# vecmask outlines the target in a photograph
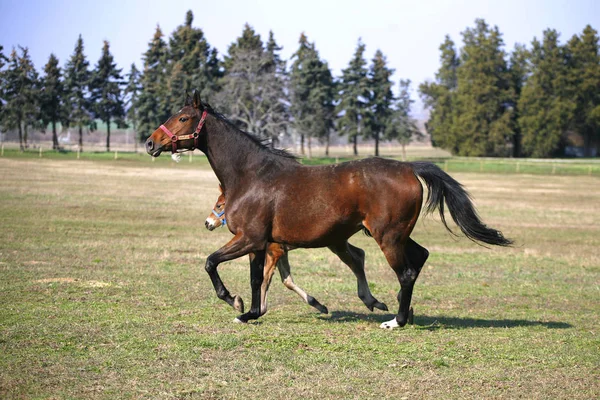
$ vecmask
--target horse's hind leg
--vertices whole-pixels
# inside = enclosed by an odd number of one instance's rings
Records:
[[[294,283],[291,273],[291,268],[289,264],[287,252],[278,260],[277,267],[279,271],[283,284],[289,289],[295,292],[308,304],[315,308],[320,312],[325,314],[329,313],[327,307],[323,305],[313,297],[309,295],[301,288]]]
[[[399,310],[397,316],[393,319],[381,324],[381,328],[391,329],[404,326],[409,321],[411,299],[414,285],[419,274],[429,255],[428,251],[410,238],[403,245],[390,238],[384,239],[384,242],[380,245],[390,265],[395,272],[400,283],[401,287],[397,297],[399,302]]]
[[[327,247],[335,254],[350,268],[357,278],[358,296],[371,312],[375,308],[385,311],[389,310],[384,303],[379,302],[371,293],[369,288],[364,269],[364,260],[365,254],[363,250],[350,244],[347,241],[337,245]]]

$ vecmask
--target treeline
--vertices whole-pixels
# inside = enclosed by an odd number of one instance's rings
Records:
[[[62,69],[52,53],[41,75],[35,70],[26,48],[19,47],[6,56],[0,46],[0,129],[18,131],[21,149],[26,148],[30,129],[52,130],[53,148],[58,148],[57,124],[78,129],[79,146],[83,148],[83,131],[96,129],[96,121],[103,121],[107,127],[106,149],[110,150],[110,123],[122,127],[132,127],[141,142],[182,105],[185,92],[200,89],[202,97],[242,129],[269,140],[274,147],[283,136],[291,135],[299,140],[302,154],[311,152],[311,145],[316,140],[326,144],[326,153],[332,133],[348,137],[356,155],[358,138],[373,140],[377,156],[380,140],[398,140],[403,146],[422,136],[411,116],[410,80],[400,79],[395,96],[391,77],[394,71],[388,64],[385,55],[378,49],[370,63],[364,58],[365,44],[359,39],[354,54],[340,76],[334,77],[326,60],[321,58],[314,42],[301,33],[297,49],[289,60],[283,60],[273,33],[264,39],[247,24],[222,57],[207,41],[202,30],[193,26],[193,13],[188,11],[183,22],[167,39],[158,26],[143,56],[143,67],[140,72],[133,63],[126,74],[115,65],[108,41],[104,43],[100,59],[92,68],[85,56],[83,38],[79,36],[73,53]],[[458,155],[477,156],[524,156],[545,157],[563,154],[568,144],[584,147],[586,155],[592,155],[600,143],[600,63],[597,32],[589,26],[565,44],[560,44],[557,31],[547,29],[541,42],[535,38],[529,47],[517,45],[509,55],[504,50],[502,36],[497,27],[490,28],[483,20],[476,20],[475,25],[462,33],[463,45],[459,52],[448,35],[441,47],[441,65],[433,82],[421,83],[419,92],[431,116],[425,125],[434,145]]]
[[[115,65],[108,42],[104,43],[102,56],[92,69],[84,53],[83,38],[79,36],[73,53],[62,69],[55,55],[51,55],[41,76],[36,72],[26,48],[20,47],[5,58],[0,47],[0,123],[3,130],[18,130],[21,149],[27,147],[27,130],[51,128],[54,148],[59,148],[56,124],[79,129],[79,146],[83,146],[84,129],[94,130],[98,119],[108,126],[106,149],[110,151],[110,123],[133,127],[141,142],[182,105],[186,91],[201,89],[201,96],[241,128],[269,140],[274,146],[282,136],[293,134],[301,141],[301,151],[310,153],[311,144],[316,140],[328,144],[333,131],[348,136],[357,155],[356,143],[359,137],[375,139],[375,154],[379,152],[379,140],[396,140],[405,145],[421,134],[410,116],[410,81],[401,79],[398,97],[393,94],[392,69],[388,66],[385,55],[378,50],[370,64],[364,58],[365,46],[359,39],[354,56],[340,77],[334,77],[326,61],[320,57],[315,45],[304,34],[300,34],[299,47],[288,62],[280,57],[280,48],[271,31],[266,41],[247,24],[222,58],[207,41],[202,30],[193,26],[193,13],[188,11],[183,24],[175,29],[167,40],[158,26],[143,56],[143,68],[140,72],[133,63],[126,75]]]
[[[530,47],[518,44],[508,56],[503,49],[502,36],[497,27],[490,28],[483,20],[476,20],[475,26],[462,32],[463,45],[459,53],[448,35],[440,47],[441,64],[434,81],[420,84],[419,91],[425,104],[430,110],[430,118],[426,125],[434,145],[444,148],[457,155],[470,156],[514,156],[549,157],[564,154],[567,146],[582,147],[584,156],[596,155],[600,144],[600,57],[598,43],[598,32],[588,25],[580,35],[575,35],[565,44],[559,43],[559,33],[552,29],[545,30],[541,41],[534,37]]]

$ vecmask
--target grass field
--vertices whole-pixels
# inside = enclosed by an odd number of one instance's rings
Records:
[[[592,399],[600,397],[600,212],[600,181],[599,177],[451,172],[472,194],[484,221],[517,241],[513,249],[487,249],[448,234],[434,216],[422,217],[412,236],[432,253],[414,289],[415,325],[389,332],[378,328],[392,313],[370,313],[356,296],[356,280],[347,267],[326,249],[296,250],[289,255],[296,282],[330,309],[330,315],[320,315],[274,279],[269,296],[269,312],[256,323],[245,325],[231,323],[237,313],[217,298],[203,266],[206,257],[232,236],[225,230],[206,232],[203,222],[218,194],[216,178],[205,162],[172,164],[167,156],[152,164],[146,158],[112,161],[110,157],[81,160],[14,156],[0,159],[0,398],[71,399],[162,398],[238,399],[245,398],[367,399],[486,398]],[[373,240],[359,233],[350,241],[367,252],[367,274],[373,294],[395,311],[398,283]],[[246,259],[221,265],[220,272],[229,289],[250,303],[249,272]]]

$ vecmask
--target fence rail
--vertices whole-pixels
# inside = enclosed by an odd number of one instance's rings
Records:
[[[455,172],[469,172],[515,174],[559,175],[577,175],[600,176],[600,159],[531,159],[447,157],[437,149],[430,151],[425,147],[407,148],[407,159],[412,160],[426,160],[434,163],[450,173]],[[51,150],[51,143],[39,143],[31,147],[23,153],[19,152],[17,144],[8,142],[0,143],[0,157],[52,158],[69,159],[106,160],[136,160],[140,162],[155,162],[153,158],[147,156],[143,148],[130,146],[114,146],[109,154],[101,146],[89,146],[80,153],[77,148],[69,149],[60,152]],[[315,155],[311,160],[305,158],[300,161],[306,164],[325,164],[334,163],[355,159],[347,153],[346,146],[339,146],[332,149],[330,157],[319,157]],[[201,152],[196,151],[183,156],[183,161],[190,163],[194,160],[206,162],[205,158]],[[400,159],[399,152],[393,151],[398,149],[387,148],[388,152],[384,152],[381,156]],[[166,161],[167,157],[162,157],[160,161]],[[368,152],[362,155],[368,157]]]

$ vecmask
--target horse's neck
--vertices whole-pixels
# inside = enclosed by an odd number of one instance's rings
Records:
[[[237,131],[234,127],[230,126],[224,122],[213,118],[207,125],[207,148],[205,153],[212,168],[220,182],[225,188],[238,186],[238,183],[251,179],[254,172],[261,161],[259,155],[258,146],[249,139],[241,136],[236,137],[233,135],[243,135],[243,133]]]

